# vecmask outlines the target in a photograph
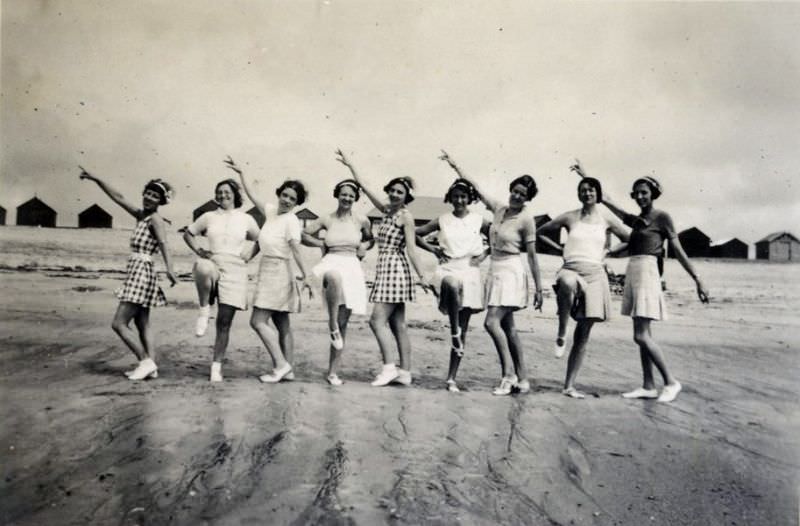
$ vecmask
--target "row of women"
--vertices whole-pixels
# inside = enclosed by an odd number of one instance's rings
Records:
[[[380,349],[383,365],[372,385],[411,384],[411,348],[406,322],[406,304],[415,301],[416,287],[433,288],[451,329],[450,360],[446,383],[448,391],[459,392],[456,376],[464,351],[471,314],[486,309],[484,326],[498,351],[502,379],[492,393],[500,395],[531,390],[521,342],[515,326],[514,313],[530,304],[529,274],[533,276],[533,306],[541,311],[544,296],[535,247],[537,239],[563,251],[564,264],[556,276],[558,331],[555,346],[556,357],[564,354],[569,317],[577,320],[568,361],[563,394],[577,399],[586,396],[574,386],[593,325],[610,317],[610,293],[604,262],[612,232],[624,242],[613,250],[627,250],[630,255],[621,312],[631,317],[643,373],[642,386],[622,395],[627,398],[656,398],[664,403],[674,400],[682,386],[668,371],[662,351],[651,335],[651,321],[667,318],[657,262],[663,255],[664,240],[668,241],[684,269],[694,278],[700,300],[707,303],[709,296],[678,240],[671,216],[652,206],[663,190],[658,180],[647,175],[634,181],[631,196],[641,209],[638,215],[627,213],[603,192],[599,180],[586,176],[579,164],[570,168],[581,176],[578,186],[579,209],[567,212],[536,229],[528,203],[538,194],[535,180],[527,174],[511,180],[507,201],[494,200],[445,153],[441,157],[459,176],[443,196],[453,210],[417,228],[407,206],[414,198],[414,185],[409,177],[392,178],[383,188],[387,199],[369,189],[341,149],[336,159],[350,170],[351,177],[333,187],[338,209],[302,229],[293,208],[306,200],[307,191],[299,180],[287,180],[276,189],[277,205],[267,205],[255,195],[242,169],[229,157],[224,164],[238,174],[241,184],[231,178],[218,183],[214,192],[218,209],[204,214],[184,230],[184,241],[199,257],[193,270],[201,310],[195,328],[198,337],[206,332],[212,303],[218,303],[211,381],[222,381],[222,364],[234,315],[248,306],[247,262],[260,252],[261,257],[250,323],[272,358],[273,370],[259,379],[267,384],[293,379],[293,340],[289,314],[299,311],[300,294],[313,275],[321,282],[329,322],[330,356],[327,380],[334,387],[343,384],[338,374],[351,314],[367,314],[367,289],[360,259],[375,242],[369,220],[351,209],[363,192],[383,214],[375,235],[379,249],[374,282],[368,297],[373,306],[369,324]],[[154,253],[161,251],[172,286],[176,280],[166,243],[165,222],[156,211],[171,200],[172,188],[159,178],[145,184],[141,208],[137,208],[105,182],[83,169],[80,178],[95,181],[108,196],[137,219],[124,284],[117,292],[120,302],[111,326],[140,361],[135,369],[125,373],[132,381],[157,377],[149,319],[150,308],[167,304],[152,263]],[[321,247],[324,257],[309,271],[299,252],[299,244]],[[260,230],[251,215],[242,211],[242,189],[267,219]],[[439,261],[433,276],[424,275],[420,263],[419,248],[433,253]],[[494,215],[492,223],[468,208],[470,204],[480,199]],[[568,234],[563,248],[540,234],[564,228]],[[478,265],[490,256],[489,276],[483,281]],[[652,367],[657,367],[665,385],[657,390]],[[602,214],[598,207],[602,202],[614,215]],[[197,237],[206,236],[209,248],[202,248]],[[301,275],[295,277],[291,260],[295,261]],[[427,241],[435,232],[438,243]]]

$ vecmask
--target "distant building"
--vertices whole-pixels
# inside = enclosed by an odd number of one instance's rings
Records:
[[[692,227],[682,231],[678,234],[678,238],[684,250],[689,257],[710,257],[710,238],[696,227]],[[675,258],[675,254],[670,244],[667,256]]]
[[[561,255],[561,251],[559,251],[545,243],[537,240],[536,247],[536,251],[538,254]],[[563,246],[560,242],[560,229],[555,229],[543,235],[557,244]],[[553,219],[547,214],[534,216],[535,224],[537,228]]]
[[[196,221],[198,217],[207,212],[215,210],[220,206],[214,200],[210,200],[195,209],[194,209],[192,217],[193,217],[193,221]]]
[[[452,206],[448,203],[443,202],[442,198],[423,196],[417,196],[407,207],[414,217],[415,226],[421,226],[437,218],[441,215],[452,211]],[[373,208],[366,214],[372,224],[380,221],[384,214],[376,208]]]
[[[796,261],[800,261],[800,240],[792,234],[788,232],[777,232],[767,236],[756,243],[756,259],[766,259],[772,261],[791,262]]]
[[[316,220],[319,216],[307,208],[303,208],[303,209],[295,213],[302,223],[304,229],[310,220],[311,221]]]
[[[0,225],[5,225],[6,223],[6,210],[4,207],[0,206]]]
[[[56,227],[56,212],[37,197],[35,197],[17,207],[17,219],[16,224],[22,226],[31,226]]]
[[[710,245],[710,257],[719,258],[730,258],[747,259],[749,248],[747,244],[736,238],[716,241]]]
[[[96,204],[95,204],[78,214],[78,228],[112,228],[112,216],[102,208]]]
[[[264,215],[260,211],[257,207],[253,206],[253,207],[249,209],[246,213],[252,216],[258,224],[259,228],[263,227],[266,219]]]

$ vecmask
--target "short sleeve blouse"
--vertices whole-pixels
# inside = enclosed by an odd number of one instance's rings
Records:
[[[292,211],[279,215],[277,213],[277,208],[273,205],[265,205],[265,214],[266,220],[260,232],[258,240],[261,252],[263,256],[283,259],[287,259],[291,256],[290,241],[294,241],[299,242],[301,238],[301,226],[300,221]]]
[[[660,257],[664,255],[663,245],[665,240],[672,239],[677,236],[672,219],[667,213],[653,208],[646,216],[627,214],[623,217],[623,222],[632,229],[627,247],[631,256],[644,255],[650,255]]]

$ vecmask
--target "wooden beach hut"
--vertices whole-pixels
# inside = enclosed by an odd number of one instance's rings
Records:
[[[538,254],[561,255],[561,253],[554,248],[547,244],[537,241],[536,247],[536,251]],[[548,213],[534,216],[535,225],[538,228],[552,219]],[[560,242],[560,229],[558,230],[549,231],[542,237],[546,237],[561,246],[563,246]]]
[[[776,232],[767,236],[756,243],[756,259],[764,259],[772,261],[789,262],[795,262],[800,261],[800,240],[792,234],[784,231],[785,232]]]
[[[295,213],[302,223],[304,228],[306,227],[308,222],[311,221],[316,220],[319,216],[312,211],[307,208],[303,208]]]
[[[704,233],[696,227],[692,227],[678,233],[678,237],[684,250],[689,257],[710,257],[710,238]],[[668,254],[669,257],[675,257],[674,252],[670,244]]]
[[[94,204],[78,214],[78,228],[112,228],[112,216],[98,205]]]
[[[35,197],[17,207],[17,215],[16,224],[20,226],[31,226],[56,227],[56,211],[36,197]]]
[[[259,210],[255,205],[249,209],[246,213],[252,216],[255,220],[260,228],[262,227],[265,222],[266,218]]]
[[[193,221],[196,221],[198,217],[207,212],[215,210],[219,207],[215,200],[209,200],[200,206],[194,209],[192,215]]]
[[[438,217],[443,214],[450,212],[452,208],[450,204],[443,202],[442,198],[426,196],[417,196],[407,207],[414,217],[415,226],[421,226]],[[381,220],[384,214],[374,207],[366,214],[373,225]]]
[[[724,258],[747,259],[749,248],[747,244],[736,238],[731,238],[711,243],[710,248],[710,257],[719,258]]]
[[[4,207],[0,206],[0,225],[5,225],[6,223],[6,210]]]

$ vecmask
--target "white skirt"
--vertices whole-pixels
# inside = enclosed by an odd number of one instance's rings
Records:
[[[530,301],[529,279],[522,262],[521,256],[513,256],[502,259],[492,259],[488,277],[485,286],[485,303],[487,307],[496,306],[511,307],[515,309],[525,309]]]
[[[225,304],[240,310],[247,310],[247,286],[248,282],[247,265],[241,257],[228,254],[215,254],[210,258],[216,266],[218,275],[214,285],[217,290],[217,301],[221,304]]]
[[[621,314],[635,317],[648,318],[652,320],[667,320],[666,304],[664,298],[657,263],[656,256],[643,255],[630,257],[626,272]]]
[[[341,280],[342,293],[341,304],[343,304],[355,314],[361,315],[366,314],[367,300],[367,290],[365,276],[360,262],[355,254],[327,253],[318,264],[313,267],[312,272],[320,281],[328,271],[335,271],[339,273]]]
[[[258,281],[253,305],[258,308],[282,312],[300,312],[301,308],[299,286],[292,270],[290,261],[286,259],[263,256],[260,261]]]
[[[452,276],[458,280],[461,291],[462,309],[469,309],[473,311],[479,311],[484,309],[484,291],[483,289],[480,268],[470,264],[471,257],[452,259],[438,265],[435,270],[432,284],[436,289],[440,299],[439,310],[446,315],[446,311],[441,302],[441,285],[444,278],[448,276]]]

